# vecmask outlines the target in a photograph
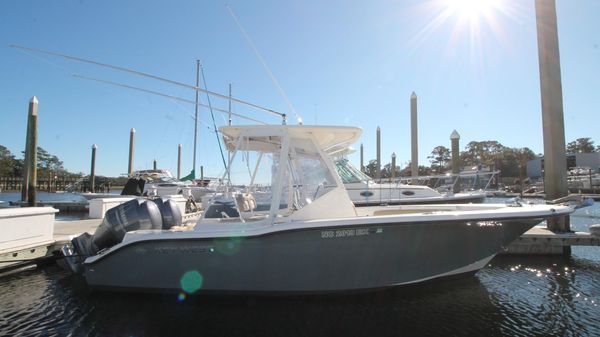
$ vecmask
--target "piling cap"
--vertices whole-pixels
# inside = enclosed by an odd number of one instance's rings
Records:
[[[135,128],[131,128],[131,131],[129,132],[134,133],[136,132]]]
[[[381,130],[379,126],[377,128],[377,132],[381,132],[379,131]]]
[[[95,144],[93,144],[92,148],[95,149],[97,149],[97,145]]]
[[[36,96],[33,96],[30,101],[30,102],[34,104],[38,104],[38,100]]]
[[[456,139],[460,139],[460,136],[456,130],[453,130],[452,135],[451,133],[450,138],[451,140]]]
[[[393,158],[397,157],[396,156],[395,152],[393,152],[392,155]]]
[[[416,93],[413,91],[411,95],[411,99],[416,99],[417,97]]]

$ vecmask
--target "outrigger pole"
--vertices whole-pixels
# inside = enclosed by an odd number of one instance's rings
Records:
[[[125,88],[133,90],[151,94],[164,97],[175,100],[191,104],[196,104],[194,101],[187,99],[175,96],[154,91],[133,86],[116,82],[109,81],[86,76],[76,74],[71,75],[77,78],[91,81],[95,81],[101,83]],[[233,116],[255,122],[261,124],[266,124],[265,122],[249,117],[226,110],[213,107],[213,109],[224,114],[230,114]],[[208,108],[209,106],[201,103],[197,103],[198,106]]]
[[[43,50],[35,48],[26,47],[18,45],[9,45],[9,47],[26,51],[60,57],[79,62],[86,63],[132,74],[143,77],[149,78],[167,83],[201,92],[240,104],[281,117],[284,125],[287,123],[287,118],[286,114],[248,102],[200,88],[197,86],[190,85],[165,78],[142,72],[122,67],[99,62],[60,53]]]

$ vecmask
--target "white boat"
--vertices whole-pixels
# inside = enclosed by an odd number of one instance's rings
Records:
[[[483,191],[473,191],[458,193],[452,193],[452,190],[441,193],[427,186],[403,184],[399,182],[386,182],[378,183],[370,177],[353,166],[347,159],[342,158],[335,161],[337,173],[339,174],[351,199],[356,206],[387,205],[410,204],[456,203],[478,203],[483,202],[487,194]]]
[[[414,205],[355,207],[336,171],[334,159],[328,154],[355,142],[363,130],[353,127],[283,126],[230,126],[219,129],[229,150],[233,151],[228,167],[232,179],[242,179],[243,192],[232,195],[232,203],[212,203],[194,227],[162,229],[155,205],[148,201],[135,208],[114,212],[113,220],[106,218],[93,236],[87,235],[73,239],[73,248],[65,247],[67,259],[73,271],[80,272],[90,288],[135,291],[172,291],[184,294],[223,293],[257,293],[284,294],[325,293],[375,289],[421,282],[433,279],[476,272],[523,233],[547,218],[566,215],[573,211],[567,206],[484,204],[447,205]],[[259,210],[253,194],[255,184],[262,184],[262,191],[272,191],[269,208]],[[147,218],[129,225],[125,211]],[[245,165],[241,170],[233,168],[236,163]]]
[[[194,200],[200,201],[205,194],[214,192],[211,186],[201,186],[189,181],[183,181],[176,179],[168,169],[158,169],[154,170],[139,170],[134,172],[131,178],[136,179],[140,179],[145,182],[140,195],[147,196],[164,196],[181,194],[193,196]],[[124,190],[122,194],[127,192]]]

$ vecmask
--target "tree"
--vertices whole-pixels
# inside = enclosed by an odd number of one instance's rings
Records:
[[[519,177],[519,168],[523,169],[526,165],[527,161],[537,158],[536,154],[530,149],[526,147],[522,148],[505,148],[502,153],[502,159],[500,167],[503,176],[508,177]]]
[[[14,156],[9,149],[4,146],[0,145],[0,177],[4,177],[12,175],[15,169],[16,164],[16,160]]]
[[[566,152],[571,154],[578,153],[591,153],[595,152],[596,149],[593,141],[588,137],[584,137],[586,138],[579,138],[576,140],[568,143],[566,147]]]
[[[496,141],[489,140],[487,141],[472,141],[467,144],[464,151],[460,154],[462,163],[467,166],[474,166],[482,164],[485,165],[492,166],[498,157],[503,151],[505,148],[502,144]]]
[[[377,160],[374,159],[369,161],[368,165],[365,166],[365,173],[369,176],[373,178],[376,177],[377,169]]]
[[[387,163],[389,164],[385,164],[381,172],[381,178],[391,178],[392,174],[392,167],[391,163]],[[399,178],[400,167],[398,166],[396,166],[395,173],[395,177],[398,178]]]
[[[432,150],[431,155],[427,157],[430,161],[432,164],[432,168],[433,168],[437,167],[438,169],[446,166],[450,160],[450,150],[447,148],[443,146],[437,146]]]
[[[404,177],[411,177],[412,175],[412,171],[410,163],[407,163],[405,167],[403,169],[399,170],[399,176]],[[427,176],[432,174],[432,172],[431,168],[422,165],[418,165],[418,175],[421,176]]]

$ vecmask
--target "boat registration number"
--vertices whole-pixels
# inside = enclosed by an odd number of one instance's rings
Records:
[[[321,238],[326,239],[336,238],[360,236],[369,235],[369,229],[367,228],[359,228],[355,229],[347,229],[331,230],[327,230],[321,231]]]

